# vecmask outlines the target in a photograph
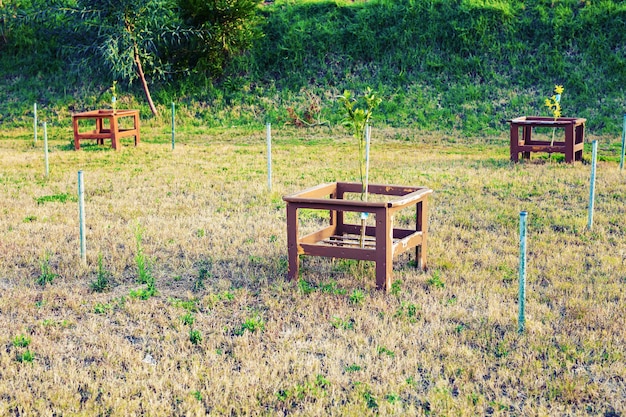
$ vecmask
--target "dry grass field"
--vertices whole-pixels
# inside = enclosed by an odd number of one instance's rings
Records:
[[[417,271],[406,254],[394,263],[393,291],[376,291],[373,264],[334,259],[303,257],[300,282],[286,281],[287,259],[285,207],[282,196],[325,182],[357,179],[356,143],[341,130],[274,128],[272,191],[267,188],[265,131],[183,129],[172,152],[167,127],[145,125],[139,148],[126,141],[121,151],[86,144],[78,153],[70,146],[70,129],[50,129],[50,176],[45,178],[42,141],[34,145],[29,130],[0,132],[0,416],[96,416],[290,415],[575,416],[626,416],[626,176],[615,161],[618,138],[601,138],[593,229],[586,230],[591,151],[587,147],[584,163],[568,164],[539,155],[516,166],[508,162],[508,137],[472,138],[398,130],[373,131],[370,182],[430,186],[428,272]],[[518,334],[519,212],[528,211],[527,331]],[[87,264],[80,260],[77,171],[84,172]],[[304,212],[302,228],[315,229],[326,220],[318,212]]]

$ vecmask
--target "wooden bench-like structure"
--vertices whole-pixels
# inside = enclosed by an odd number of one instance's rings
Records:
[[[569,163],[582,160],[584,144],[584,132],[586,119],[582,118],[571,118],[561,117],[557,118],[534,116],[525,116],[510,120],[510,159],[514,162],[518,162],[520,153],[522,153],[522,158],[530,159],[530,152],[564,153],[565,157],[565,162]],[[537,140],[532,137],[533,129],[538,127],[547,128],[559,128],[565,130],[565,137],[563,141],[561,136],[558,141],[544,140]],[[519,134],[520,128],[522,131],[521,139]]]
[[[112,148],[116,150],[120,150],[120,138],[134,136],[136,147],[140,141],[140,122],[138,110],[125,110],[97,110],[73,114],[72,117],[74,136],[74,145],[76,150],[80,150],[80,141],[86,139],[95,139],[98,144],[103,144],[105,139],[110,139],[112,144]],[[95,129],[90,131],[84,132],[79,132],[79,120],[95,120]],[[119,118],[133,117],[133,127],[129,128],[121,128]],[[108,125],[104,123],[108,120]]]
[[[299,255],[304,255],[372,261],[376,262],[376,282],[378,289],[391,290],[392,261],[398,255],[412,248],[416,248],[416,264],[418,268],[426,269],[427,217],[427,196],[432,193],[431,189],[423,187],[371,184],[367,187],[370,194],[384,195],[394,197],[389,201],[377,201],[367,202],[345,199],[346,194],[361,194],[362,184],[354,182],[338,182],[320,185],[282,198],[286,202],[288,245],[288,278],[292,280],[297,279],[299,274]],[[299,236],[298,209],[326,210],[330,211],[330,225],[305,236]],[[369,213],[375,215],[375,226],[367,226],[365,234],[366,238],[362,248],[360,242],[361,225],[345,223],[344,212]],[[415,221],[415,229],[409,229],[394,227],[394,214],[401,210],[412,206],[416,206]]]

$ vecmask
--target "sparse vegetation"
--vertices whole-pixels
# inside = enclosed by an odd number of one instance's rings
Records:
[[[156,415],[287,413],[307,415],[365,415],[377,412],[382,415],[624,414],[624,388],[610,382],[626,379],[625,301],[623,287],[626,280],[623,209],[626,184],[617,168],[618,138],[601,137],[594,231],[585,230],[589,167],[586,162],[569,165],[538,156],[517,166],[508,163],[507,131],[490,139],[375,128],[373,181],[425,185],[436,190],[430,201],[428,271],[422,272],[411,266],[412,253],[394,261],[394,285],[390,294],[375,290],[373,266],[304,256],[305,281],[286,282],[283,194],[358,172],[356,160],[343,158],[355,146],[343,130],[276,128],[273,194],[265,191],[263,129],[200,130],[195,134],[187,133],[174,153],[160,128],[147,123],[140,148],[125,145],[119,153],[92,144],[79,153],[66,148],[68,131],[53,126],[49,135],[55,174],[45,182],[38,182],[40,150],[22,130],[11,131],[0,142],[0,201],[3,256],[0,261],[0,327],[5,333],[5,349],[0,350],[5,376],[0,384],[0,414],[42,415],[73,409],[89,414],[138,414],[148,409]],[[87,191],[88,267],[81,267],[77,255],[76,209],[66,204],[38,204],[34,197],[69,188],[78,168],[90,173]],[[527,333],[517,334],[517,309],[518,213],[523,209],[529,211]],[[138,252],[159,285],[158,292],[142,301],[127,296],[139,283]],[[114,286],[102,294],[90,288],[99,254],[106,254],[106,269]],[[48,272],[59,275],[52,285],[32,285],[41,274],[41,253],[48,253]],[[302,231],[317,230],[323,218],[303,218]],[[18,335],[33,339],[28,346],[13,346]],[[149,351],[157,366],[141,362]],[[324,158],[313,157],[330,147],[335,151]],[[72,384],[51,384],[49,376]],[[207,232],[201,240],[194,233],[200,228]],[[36,216],[36,221],[23,223],[25,215]],[[138,240],[137,223],[144,228]]]
[[[93,13],[103,2],[66,0],[3,0],[0,7],[0,329],[4,345],[0,352],[0,415],[239,415],[626,416],[626,377],[626,182],[618,167],[626,77],[625,5],[619,1],[347,0],[185,2],[132,0],[150,9],[118,10],[106,20]],[[428,271],[415,270],[412,253],[395,260],[391,293],[375,291],[373,262],[305,257],[301,263],[304,279],[288,283],[283,195],[324,182],[360,179],[354,142],[341,127],[339,94],[345,90],[364,92],[371,85],[383,98],[373,119],[371,182],[429,186],[435,191],[429,202]],[[557,83],[568,93],[562,116],[587,117],[587,141],[599,139],[594,229],[586,230],[590,145],[586,144],[584,163],[562,164],[562,156],[535,155],[523,164],[509,164],[507,118],[545,112],[544,97]],[[93,143],[73,152],[70,112],[110,107],[113,93],[118,107],[141,109],[141,146],[134,148],[126,138],[119,153]],[[527,331],[517,333],[518,213],[528,211]],[[86,171],[87,265],[78,260],[75,178],[78,170]],[[32,110],[37,102],[40,121],[47,121],[52,175],[43,179],[41,143],[32,143]],[[273,189],[265,188],[265,142],[263,124],[273,123]],[[299,226],[306,235],[329,221],[329,212],[302,211]],[[245,28],[219,36],[213,19],[221,14]],[[177,150],[169,146],[169,103],[176,102]],[[145,65],[145,83],[125,83],[139,77],[136,57]],[[238,16],[220,8],[224,3],[245,5]],[[411,215],[399,214],[393,222],[412,229]],[[115,45],[94,40],[113,40],[117,34],[131,35]],[[142,103],[149,84],[155,107]],[[90,13],[75,13],[77,6],[94,5]],[[88,31],[76,30],[78,21],[91,25]],[[194,16],[196,5],[212,13]]]
[[[37,284],[43,287],[47,284],[51,284],[58,275],[52,272],[50,264],[50,259],[51,253],[46,252],[43,259],[40,262],[40,272],[39,276],[35,280]]]
[[[102,254],[100,253],[98,256],[98,266],[96,278],[90,283],[90,287],[92,291],[97,292],[104,292],[110,288],[110,274],[105,268]]]

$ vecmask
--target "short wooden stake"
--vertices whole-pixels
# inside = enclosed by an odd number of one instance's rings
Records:
[[[81,259],[84,265],[86,265],[86,256],[85,221],[84,198],[83,170],[78,171],[78,186],[79,208],[79,217],[80,253]]]
[[[267,152],[267,173],[268,177],[267,180],[268,190],[272,191],[271,190],[272,186],[272,163],[271,158],[272,160],[271,151],[271,123],[268,122],[266,125],[266,130]]]
[[[598,145],[597,140],[594,140],[592,144],[592,162],[590,184],[590,192],[588,214],[588,222],[587,227],[590,231],[592,229],[593,221],[594,200],[595,194],[595,183],[596,171],[597,149]]]
[[[518,332],[522,333],[525,329],[525,308],[526,264],[526,234],[527,212],[523,210],[520,214],[520,247],[519,270],[519,297]]]
[[[47,127],[47,123],[45,122],[43,123],[44,135],[44,151],[45,169],[45,173],[46,179],[49,175],[49,167],[48,150],[48,146]]]

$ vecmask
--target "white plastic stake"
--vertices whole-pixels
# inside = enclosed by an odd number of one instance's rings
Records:
[[[365,152],[365,175],[364,182],[362,185],[364,192],[364,202],[368,202],[369,168],[370,139],[371,130],[370,126],[366,124],[365,129],[365,137],[366,141]],[[360,242],[360,247],[363,248],[365,243],[366,225],[369,214],[368,212],[360,212],[361,225]]]
[[[624,114],[624,125],[622,128],[622,156],[619,161],[619,168],[620,170],[624,169],[624,154],[626,151],[626,114]]]
[[[37,116],[37,103],[34,103],[33,111],[34,117],[34,142],[36,145],[37,141],[37,127],[38,123]]]
[[[47,127],[47,123],[45,122],[43,123],[44,135],[44,149],[45,169],[45,176],[48,177],[49,175],[49,167],[48,150],[48,146]]]
[[[78,185],[79,207],[79,218],[80,240],[80,253],[81,259],[84,265],[86,265],[86,253],[85,230],[85,221],[84,198],[83,170],[78,171]]]
[[[266,127],[267,151],[267,171],[268,178],[267,180],[268,188],[271,192],[272,184],[272,163],[271,158],[272,160],[271,151],[271,123],[267,122]]]
[[[519,297],[518,332],[524,332],[525,326],[525,297],[526,275],[526,232],[527,212],[523,210],[520,214],[520,246],[519,269]]]
[[[596,163],[597,157],[597,146],[598,148],[597,140],[594,140],[592,144],[592,162],[590,184],[590,192],[588,214],[588,223],[587,227],[590,231],[592,229],[593,221],[594,200],[595,192]]]
[[[171,138],[172,150],[176,149],[175,148],[175,105],[173,101],[171,104]]]
[[[365,160],[366,167],[365,176],[365,201],[368,202],[368,193],[369,175],[370,153],[371,126],[366,125],[366,137]]]

